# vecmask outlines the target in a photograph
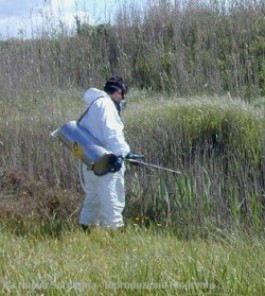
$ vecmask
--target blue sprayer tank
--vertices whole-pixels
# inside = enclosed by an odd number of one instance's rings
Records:
[[[101,145],[98,140],[94,137],[84,128],[79,125],[78,122],[73,120],[66,123],[52,132],[50,136],[58,137],[65,146],[70,149],[73,154],[84,163],[88,166],[88,168],[93,170],[95,174],[99,176],[104,175],[110,171],[113,166],[113,164],[118,157],[111,153],[103,147]]]

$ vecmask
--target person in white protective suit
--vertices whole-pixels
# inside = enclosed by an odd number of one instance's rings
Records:
[[[88,130],[102,145],[106,149],[118,157],[114,165],[114,169],[110,172],[102,176],[95,175],[85,164],[81,163],[80,171],[84,189],[86,196],[80,215],[79,223],[84,230],[88,229],[92,226],[100,226],[112,228],[119,228],[124,226],[123,215],[122,215],[125,205],[124,175],[125,171],[124,158],[133,159],[144,159],[141,155],[131,154],[129,146],[125,139],[123,130],[124,126],[120,117],[120,112],[122,111],[125,101],[124,95],[127,93],[127,87],[121,77],[112,77],[107,80],[103,91],[96,88],[91,88],[86,91],[84,95],[84,99],[88,105],[89,110],[81,120],[79,124]]]

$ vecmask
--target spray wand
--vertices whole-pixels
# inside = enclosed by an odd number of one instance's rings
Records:
[[[145,166],[148,167],[157,169],[165,171],[172,173],[174,174],[172,175],[182,174],[180,173],[182,172],[171,169],[167,168],[157,165],[149,163],[147,163],[141,160],[127,159],[125,160],[127,161],[133,165]]]

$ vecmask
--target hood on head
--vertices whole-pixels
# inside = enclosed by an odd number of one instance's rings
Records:
[[[96,88],[91,88],[89,89],[84,93],[83,100],[88,104],[92,103],[96,98],[101,97],[108,97],[107,93],[103,91]]]

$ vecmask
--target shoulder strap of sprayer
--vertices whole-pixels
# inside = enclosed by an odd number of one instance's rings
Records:
[[[77,121],[77,124],[79,124],[84,117],[88,112],[93,103],[97,100],[103,97],[104,96],[100,96],[98,97],[91,102],[88,107],[85,111],[80,117]]]

